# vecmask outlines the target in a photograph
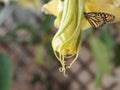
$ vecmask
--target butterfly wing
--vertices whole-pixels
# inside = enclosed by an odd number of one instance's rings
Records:
[[[96,29],[97,29],[102,26],[106,23],[104,19],[105,18],[103,18],[101,13],[94,12],[90,12],[88,13],[84,13],[85,17],[93,28]]]
[[[101,12],[87,12],[89,13],[84,12],[84,15],[85,17],[93,28],[96,29],[100,28],[101,27],[105,24],[107,23],[105,22],[110,22],[114,20],[115,17],[113,15]]]
[[[104,13],[103,13],[105,18],[107,22],[112,22],[115,18],[116,17],[110,14]]]

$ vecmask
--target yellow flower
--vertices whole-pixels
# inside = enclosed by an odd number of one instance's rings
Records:
[[[81,27],[82,21],[82,13],[79,12],[83,12],[84,4],[84,0],[65,0],[65,6],[63,12],[63,14],[59,17],[61,18],[59,30],[58,31],[54,37],[52,41],[52,46],[55,54],[58,59],[62,65],[61,70],[64,74],[65,75],[65,72],[66,68],[70,68],[77,58],[78,57],[81,41],[81,37],[82,25]],[[72,58],[70,57],[74,57],[73,61],[68,66],[66,63],[65,58]]]
[[[114,22],[119,22],[120,20],[120,13],[118,13],[120,10],[120,0],[98,0],[100,1],[94,0],[86,0],[85,8],[87,12],[105,12],[111,14],[115,16],[115,18]]]
[[[60,69],[60,71],[64,73],[65,76],[65,74],[66,68],[70,68],[72,65],[76,60],[78,56],[81,44],[81,39],[82,23],[83,13],[82,13],[84,9],[84,0],[65,0],[64,3],[64,8],[63,5],[63,1],[59,0],[58,9],[58,18],[60,18],[55,21],[57,23],[56,26],[59,25],[60,25],[59,28],[58,32],[57,32],[52,41],[52,46],[55,54],[57,58],[60,62],[62,66]],[[69,65],[67,64],[65,59],[67,58],[71,58],[72,57],[74,58],[72,62]],[[50,15],[52,13],[48,11],[47,11]],[[50,4],[49,2],[48,6]],[[51,3],[53,3],[52,1]],[[44,9],[45,11],[45,8]],[[61,21],[58,21],[59,20]]]
[[[100,1],[94,0],[85,0],[85,11],[88,12],[105,12],[111,14],[115,16],[115,18],[114,22],[119,22],[120,20],[120,13],[118,13],[120,10],[120,0],[98,0]],[[43,11],[47,14],[51,14],[56,16],[57,17],[55,21],[55,24],[56,28],[59,28],[61,19],[60,15],[63,10],[64,4],[64,2],[61,3],[61,0],[51,0],[50,2],[46,4],[42,7],[42,11]],[[85,19],[83,19],[83,23],[82,27],[83,29],[81,30],[85,30],[90,27],[91,27],[87,20]]]
[[[52,41],[52,45],[55,55],[58,59],[60,62],[62,66],[60,69],[64,74],[65,76],[65,73],[66,69],[71,67],[72,65],[76,60],[78,56],[80,50],[81,44],[81,34],[82,30],[84,30],[90,27],[91,27],[87,20],[84,18],[83,14],[84,10],[86,12],[103,12],[111,14],[115,16],[116,18],[114,22],[116,22],[120,21],[120,13],[116,13],[119,11],[120,11],[120,0],[98,0],[100,1],[94,0],[52,0],[52,1],[47,4],[46,4],[42,7],[42,11],[43,11],[47,14],[51,14],[56,16],[57,17],[54,23],[57,29],[58,27],[59,29],[54,37]],[[68,65],[67,66],[66,58],[74,58],[72,62]]]

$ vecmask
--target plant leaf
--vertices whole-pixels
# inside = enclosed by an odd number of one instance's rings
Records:
[[[101,38],[104,43],[107,47],[106,47],[111,58],[112,53],[112,49],[114,45],[114,41],[112,35],[111,35],[109,27],[106,27],[106,29],[101,31],[103,31],[101,34]]]
[[[12,74],[12,66],[10,61],[8,57],[2,54],[0,54],[0,90],[10,90],[11,88]]]
[[[101,81],[101,77],[106,74],[109,74],[110,72],[109,61],[110,59],[109,54],[107,50],[107,47],[98,37],[94,36],[92,37],[91,38],[90,45],[92,50],[92,54],[94,58],[96,61],[98,68],[99,72],[98,70],[98,73],[96,77],[98,77],[96,79],[96,85],[99,85],[97,83],[100,83]],[[101,76],[98,76],[99,75]]]

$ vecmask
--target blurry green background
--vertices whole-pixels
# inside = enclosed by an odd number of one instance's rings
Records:
[[[67,73],[69,77],[64,77],[63,73],[60,73],[59,70],[60,64],[54,55],[52,50],[51,43],[52,38],[57,30],[53,25],[55,18],[54,16],[46,15],[40,11],[43,4],[48,2],[50,0],[0,0],[0,90],[96,90],[97,87],[100,90],[120,90],[120,67],[119,69],[120,63],[120,23],[110,25],[106,25],[98,31],[93,31],[91,28],[87,30],[83,31],[82,36],[83,41],[82,46],[79,57],[77,61],[73,66]]]

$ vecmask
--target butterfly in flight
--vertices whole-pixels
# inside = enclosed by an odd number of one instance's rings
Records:
[[[107,13],[101,12],[84,12],[84,15],[85,17],[88,21],[92,27],[92,28],[96,30],[97,29],[98,29],[103,26],[107,23],[112,22],[115,18],[115,16]]]

